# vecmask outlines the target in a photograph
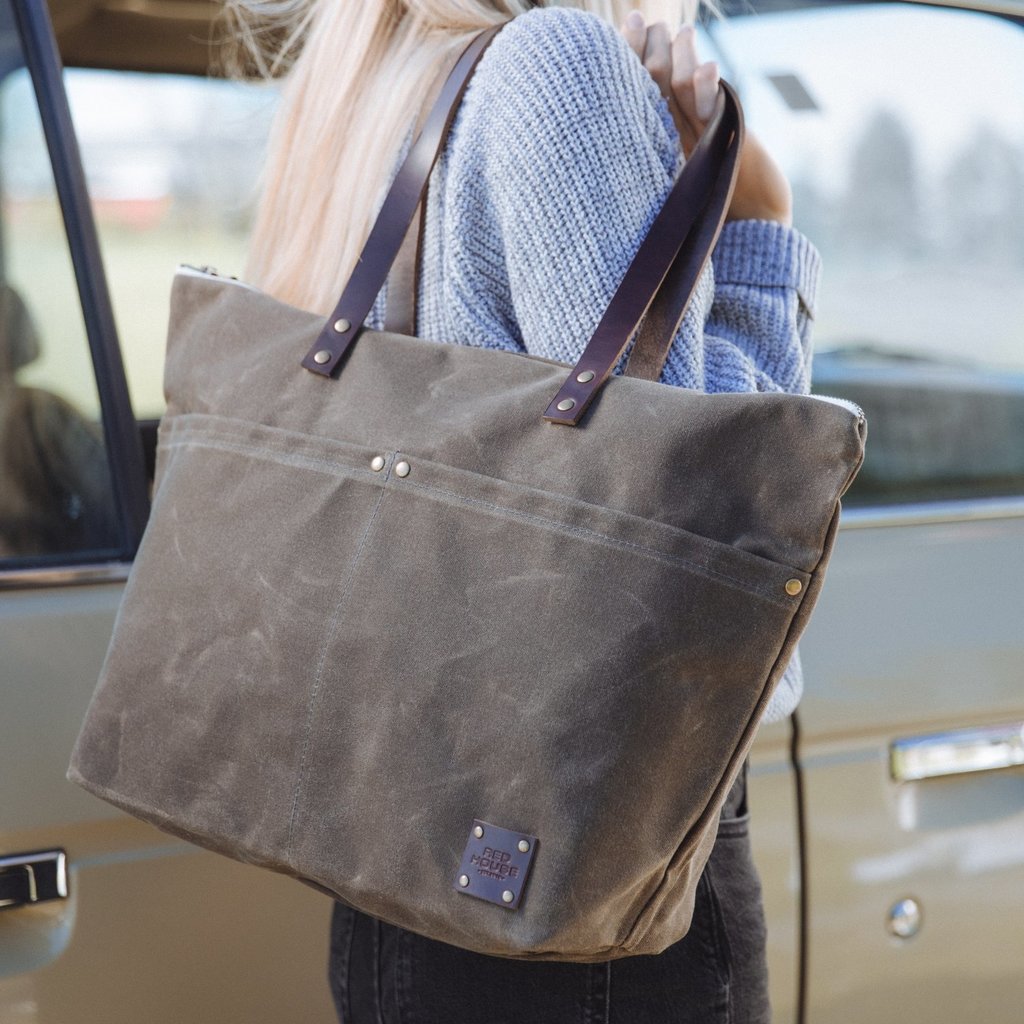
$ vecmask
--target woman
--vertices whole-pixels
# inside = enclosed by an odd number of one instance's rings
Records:
[[[708,118],[717,86],[716,66],[698,62],[692,28],[672,36],[658,14],[674,25],[696,13],[684,1],[643,4],[594,0],[540,4],[517,0],[320,0],[311,7],[287,7],[295,20],[277,54],[282,61],[301,43],[272,140],[265,187],[252,240],[248,279],[290,304],[328,314],[352,269],[430,82],[477,31],[514,17],[486,52],[465,95],[429,189],[419,270],[417,333],[423,338],[520,351],[574,363]],[[397,1021],[477,1024],[613,1021],[644,1024],[696,1021],[764,1022],[769,1019],[761,893],[750,855],[743,779],[727,800],[716,845],[700,884],[693,925],[686,937],[661,954],[594,964],[521,962],[475,954],[414,935],[337,904],[332,921],[330,983],[342,1024]],[[790,190],[784,177],[757,141],[749,137],[727,225],[676,337],[661,379],[667,384],[711,391],[808,391],[810,358],[809,325],[819,266],[815,249],[791,225]],[[789,715],[799,698],[802,677],[794,661],[768,707],[767,719]],[[384,288],[368,323],[382,328],[389,298]]]

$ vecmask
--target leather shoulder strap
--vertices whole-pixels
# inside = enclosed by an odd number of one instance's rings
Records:
[[[413,144],[389,190],[354,271],[335,308],[313,346],[302,360],[302,366],[319,375],[330,376],[361,332],[374,301],[385,281],[426,189],[428,180],[472,73],[487,47],[501,29],[502,24],[478,34],[465,49],[448,77],[419,137]]]
[[[417,208],[387,279],[387,292],[384,327],[386,332],[410,336],[416,336],[416,322],[418,287],[417,272],[422,241],[424,220],[423,209],[426,201]]]
[[[410,336],[416,336],[416,318],[418,283],[417,272],[423,236],[424,216],[429,188],[429,177],[428,186],[421,201],[418,205],[387,279],[387,296],[384,329],[389,332]],[[446,67],[439,72],[424,98],[414,129],[414,137],[418,138],[452,68]]]
[[[655,381],[659,380],[671,347],[705,266],[711,255],[722,229],[735,185],[736,175],[731,160],[738,160],[743,126],[740,119],[738,138],[734,147],[727,150],[726,161],[715,181],[707,203],[688,234],[663,283],[642,321],[624,370],[625,375]]]
[[[646,236],[583,353],[543,415],[546,420],[565,425],[576,425],[618,362],[649,307],[655,315],[636,343],[640,345],[634,375],[657,379],[677,327],[720,230],[734,186],[744,131],[741,107],[732,87],[722,80],[713,115]],[[665,283],[670,286],[660,298]]]

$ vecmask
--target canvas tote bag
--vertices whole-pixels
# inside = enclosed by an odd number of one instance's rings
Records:
[[[743,132],[737,103],[724,86],[714,115],[577,366],[361,327],[403,241],[469,74],[494,32],[476,38],[454,69],[386,199],[357,269],[328,322],[238,282],[182,268],[174,281],[153,511],[125,593],[107,658],[72,757],[68,778],[130,813],[211,850],[295,877],[367,913],[435,939],[493,955],[586,962],[660,951],[686,933],[721,807],[820,590],[844,491],[862,459],[864,424],[858,409],[814,398],[777,394],[704,394],[659,384],[657,374],[727,207]],[[627,375],[611,375],[642,318]]]

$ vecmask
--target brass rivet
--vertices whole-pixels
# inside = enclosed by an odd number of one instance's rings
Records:
[[[373,471],[377,472],[382,471],[386,463],[384,457],[378,455],[373,458],[370,464]]]
[[[514,893],[510,890],[504,890],[502,894],[502,898],[504,902],[509,903],[513,901],[515,897]]]
[[[405,460],[398,462],[395,466],[395,474],[401,478],[407,477],[411,471],[411,465]]]
[[[574,399],[568,398],[559,402],[556,407],[560,411],[568,411],[575,407],[576,403]]]
[[[322,365],[330,361],[332,355],[330,351],[326,349],[321,349],[315,353],[313,358],[315,363]]]
[[[458,884],[462,887],[468,887],[470,880],[468,876],[463,874],[458,877]]]
[[[519,841],[518,846],[519,851],[524,852],[528,852],[530,848],[530,845],[528,841],[524,839]]]
[[[338,333],[345,333],[351,328],[351,324],[349,320],[342,318],[334,322],[333,329]]]
[[[586,370],[588,371],[583,371],[575,377],[578,383],[588,383],[594,379],[596,375],[593,371]]]
[[[803,583],[798,579],[793,579],[786,581],[785,588],[786,592],[791,596],[796,596],[803,590]]]
[[[473,828],[473,835],[478,838],[483,837],[484,833],[484,829],[478,825]]]

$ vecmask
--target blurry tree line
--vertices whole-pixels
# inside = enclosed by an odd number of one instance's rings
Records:
[[[892,110],[878,109],[852,148],[847,186],[837,197],[827,194],[808,176],[793,178],[795,222],[828,257],[862,261],[866,253],[882,259],[967,261],[976,264],[1024,265],[1024,150],[984,123],[954,152],[936,182],[925,182],[911,134],[904,122]]]

